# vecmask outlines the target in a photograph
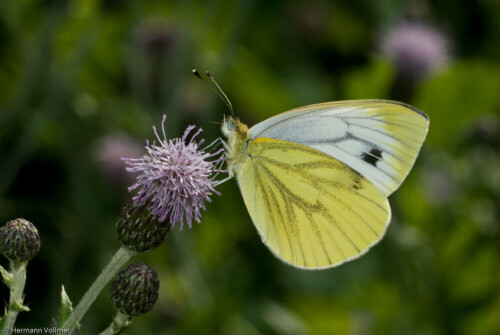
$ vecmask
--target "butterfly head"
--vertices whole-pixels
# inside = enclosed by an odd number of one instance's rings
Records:
[[[230,140],[232,138],[236,138],[245,140],[248,136],[248,126],[245,124],[239,121],[239,119],[233,116],[228,116],[223,119],[221,130],[223,134]]]
[[[221,129],[223,134],[227,138],[226,153],[226,157],[227,169],[230,176],[233,176],[237,172],[239,164],[245,162],[247,158],[247,141],[249,137],[248,132],[248,126],[238,120],[240,119],[233,116],[228,116],[224,118]]]

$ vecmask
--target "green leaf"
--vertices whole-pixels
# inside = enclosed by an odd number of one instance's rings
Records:
[[[430,129],[425,143],[447,148],[456,141],[456,137],[470,127],[471,123],[481,115],[486,114],[495,115],[500,107],[500,100],[498,92],[500,85],[500,66],[495,63],[478,60],[467,60],[454,63],[446,72],[423,83],[421,87],[417,90],[415,98],[412,104],[426,113],[430,119]]]
[[[64,286],[62,286],[61,293],[61,306],[59,310],[58,319],[58,327],[62,327],[62,326],[67,320],[71,314],[72,314],[73,310],[72,304],[68,296],[65,291]]]
[[[7,285],[10,290],[12,282],[13,278],[13,275],[2,267],[1,265],[0,268],[0,272],[3,282]]]
[[[393,68],[387,63],[380,59],[374,59],[368,65],[349,72],[346,76],[343,84],[344,86],[344,94],[343,99],[367,99],[365,98],[382,99],[387,98],[390,92],[391,84],[393,83],[395,74]]]
[[[10,308],[12,308],[20,312],[23,311],[28,312],[30,311],[29,307],[25,306],[22,299],[18,299],[20,300],[16,300]]]

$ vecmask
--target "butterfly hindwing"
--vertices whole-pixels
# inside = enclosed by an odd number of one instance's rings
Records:
[[[256,125],[249,130],[249,135],[251,139],[264,138],[272,138],[305,145],[323,152],[339,160],[359,172],[380,189],[385,196],[390,195],[402,182],[414,163],[428,130],[428,118],[424,113],[410,106],[399,102],[380,100],[355,100],[325,103],[307,106],[279,114]]]
[[[252,219],[263,241],[277,257],[288,263],[300,268],[315,269],[332,267],[359,256],[365,252],[382,237],[390,219],[390,209],[387,199],[377,187],[362,175],[347,165],[324,153],[304,145],[268,138],[260,138],[250,142],[248,146],[249,159],[239,167],[236,176],[245,203]]]

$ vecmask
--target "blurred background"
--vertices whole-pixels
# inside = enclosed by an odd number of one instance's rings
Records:
[[[430,132],[412,172],[400,189],[389,198],[394,216],[384,239],[362,258],[330,270],[309,272],[292,268],[278,261],[259,240],[233,179],[217,187],[222,196],[214,196],[199,224],[181,231],[176,227],[158,250],[134,258],[155,268],[161,278],[159,301],[150,313],[134,319],[129,334],[500,334],[500,4],[495,0],[410,0],[406,1],[316,0],[284,1],[246,0],[181,1],[125,0],[21,0],[0,2],[0,224],[21,216],[37,225],[42,241],[41,253],[29,263],[25,301],[32,311],[18,316],[17,327],[54,326],[62,284],[75,305],[120,245],[114,228],[117,215],[131,194],[127,190],[135,178],[125,171],[121,157],[141,157],[146,139],[153,139],[152,125],[159,125],[163,114],[167,114],[167,136],[179,137],[189,123],[204,128],[203,137],[210,142],[220,136],[218,125],[227,109],[217,96],[191,74],[191,69],[210,70],[225,90],[242,120],[251,125],[282,111],[307,104],[344,99],[378,98],[402,100],[426,112],[430,118]],[[115,312],[106,288],[82,321],[87,334],[96,334],[108,326]],[[8,289],[1,285],[2,300],[8,300]]]

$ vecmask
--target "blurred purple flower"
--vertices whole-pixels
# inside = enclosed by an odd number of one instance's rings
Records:
[[[197,142],[195,138],[203,130],[199,129],[188,139],[188,137],[195,126],[190,126],[186,129],[182,138],[166,139],[164,124],[166,118],[165,114],[162,123],[163,141],[159,136],[155,125],[153,128],[160,145],[151,144],[147,141],[146,148],[148,153],[139,159],[127,158],[122,158],[130,167],[126,168],[128,172],[139,172],[136,183],[129,188],[129,192],[138,188],[138,194],[132,198],[135,206],[142,206],[147,204],[152,216],[156,217],[161,223],[168,218],[172,227],[179,221],[182,229],[185,218],[190,228],[193,220],[200,223],[201,209],[205,210],[204,200],[209,201],[212,193],[220,195],[215,189],[217,182],[214,177],[220,172],[224,172],[221,168],[222,161],[224,160],[223,149],[207,152],[200,148],[204,141],[203,139]]]
[[[101,172],[111,179],[115,180],[119,182],[128,183],[132,180],[130,175],[124,170],[125,165],[121,158],[124,157],[129,157],[138,156],[142,153],[142,149],[141,145],[129,137],[123,134],[109,134],[96,141],[93,152],[95,159]]]
[[[135,31],[135,37],[140,46],[150,53],[150,55],[158,56],[162,57],[167,55],[175,45],[176,41],[178,37],[175,29],[160,22],[149,22],[139,26]]]
[[[423,185],[428,199],[430,204],[438,207],[446,205],[452,202],[455,198],[457,194],[457,184],[451,173],[447,171],[435,168],[433,169],[428,169],[423,176]]]
[[[381,39],[381,50],[384,55],[395,62],[401,74],[411,79],[420,79],[432,73],[446,65],[449,59],[450,53],[450,43],[447,37],[439,30],[429,25],[423,23],[413,22],[404,22],[393,27],[384,34]]]

